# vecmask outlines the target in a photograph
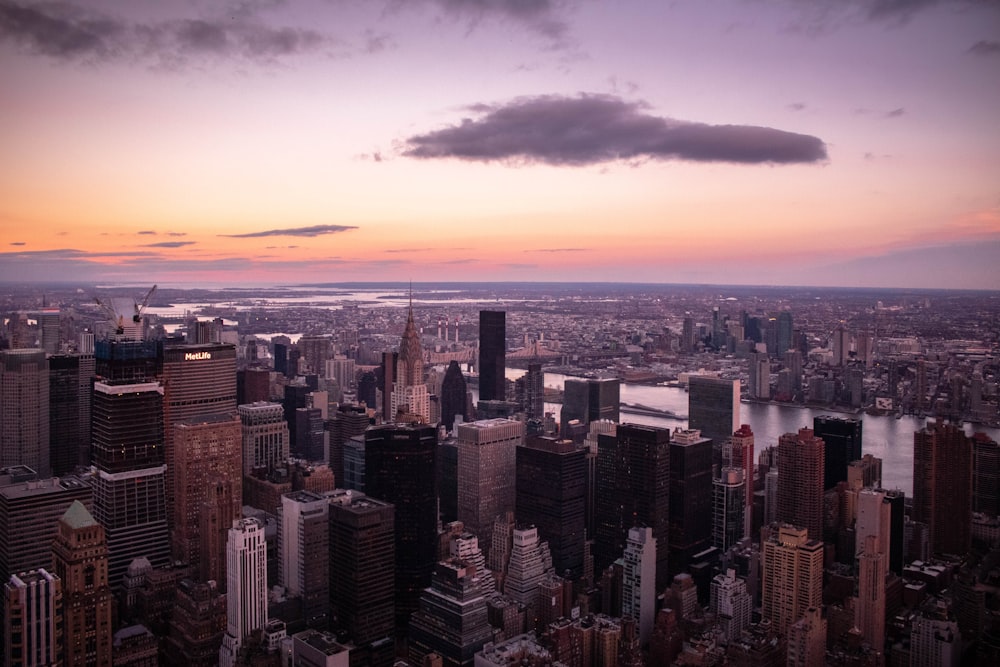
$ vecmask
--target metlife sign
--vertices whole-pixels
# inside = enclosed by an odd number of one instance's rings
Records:
[[[189,361],[208,360],[212,359],[212,352],[202,351],[204,352],[189,352],[184,354],[184,360]]]

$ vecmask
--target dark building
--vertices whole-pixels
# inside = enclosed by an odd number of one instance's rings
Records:
[[[267,368],[255,367],[237,370],[237,404],[240,405],[258,402],[266,402],[270,400],[270,372]]]
[[[295,423],[294,438],[290,443],[290,451],[293,456],[312,462],[327,462],[328,454],[324,451],[325,447],[324,436],[325,430],[321,408],[302,407],[295,410],[294,419]]]
[[[506,336],[506,313],[502,311],[479,311],[479,394],[480,400],[505,400],[505,387],[506,383],[505,372]]]
[[[395,506],[395,551],[406,556],[397,559],[395,570],[395,611],[397,628],[405,630],[411,614],[418,608],[421,591],[429,585],[437,557],[437,491],[435,481],[435,467],[437,444],[436,429],[429,425],[388,424],[371,428],[365,432],[365,487],[367,495],[391,503]]]
[[[441,422],[449,432],[453,429],[456,416],[461,416],[464,421],[468,421],[467,406],[467,384],[457,361],[452,360],[448,366],[442,381],[440,400],[441,410]]]
[[[539,538],[548,542],[555,572],[574,580],[582,576],[584,549],[584,515],[586,483],[586,448],[576,445],[571,441],[535,436],[528,438],[525,445],[516,447],[516,505],[515,514],[518,525],[533,525],[538,528]]]
[[[824,464],[824,491],[834,488],[839,481],[847,481],[847,468],[851,462],[862,458],[862,420],[827,416],[814,417],[814,434],[823,440],[825,445]]]
[[[93,404],[92,454],[97,473],[94,479],[94,517],[105,528],[109,552],[109,580],[113,589],[120,586],[128,565],[134,558],[145,557],[156,568],[170,563],[170,544],[167,526],[166,487],[163,436],[163,390],[159,384],[152,382],[118,385],[99,382],[94,385]]]
[[[288,357],[290,345],[282,343],[274,343],[274,370],[279,373],[288,377]],[[295,376],[293,372],[291,376]]]
[[[327,420],[324,427],[329,433],[329,463],[336,483],[341,486],[344,475],[344,443],[351,437],[363,434],[371,423],[365,407],[360,405],[340,404],[331,419]]]
[[[787,311],[783,311],[777,316],[776,347],[773,353],[776,357],[781,358],[787,350],[793,349],[793,319],[791,313]]]
[[[475,656],[492,637],[493,633],[487,618],[487,604],[480,588],[474,565],[458,559],[453,559],[437,563],[430,587],[423,592],[419,610],[413,614],[408,651],[410,664],[427,664],[423,661],[430,654],[438,654],[444,667],[472,667]]]
[[[293,384],[285,385],[282,403],[284,417],[289,429],[289,440],[290,450],[294,452],[299,444],[297,441],[297,429],[298,423],[296,417],[296,410],[307,407],[307,396],[311,391],[305,384]]]
[[[913,520],[928,524],[930,549],[932,553],[963,555],[971,548],[972,470],[973,438],[966,436],[962,428],[954,424],[938,421],[929,423],[914,435],[913,468]]]
[[[601,572],[624,553],[628,529],[637,525],[651,527],[658,544],[667,544],[669,532],[670,430],[633,424],[624,424],[617,427],[617,435],[600,435],[598,441],[595,542],[594,547],[594,572]],[[669,583],[667,549],[657,547],[656,590],[663,590]]]
[[[143,382],[159,377],[163,363],[159,353],[159,345],[157,341],[97,340],[95,344],[95,355],[96,375],[106,381]]]
[[[452,437],[439,443],[436,462],[437,470],[437,481],[439,493],[439,508],[440,518],[443,525],[456,521],[458,516],[458,449],[457,440]]]
[[[569,430],[569,421],[577,420],[584,426],[593,421],[603,420],[620,421],[620,379],[580,379],[568,378],[564,385],[564,399],[560,417],[560,433],[566,435]]]
[[[973,439],[973,511],[983,513],[992,516],[1000,516],[1000,445],[982,433],[975,433]]]
[[[179,582],[169,624],[169,635],[166,639],[164,652],[168,664],[183,665],[190,667],[213,667],[219,663],[219,652],[226,629],[227,615],[225,594],[220,591],[215,581],[201,583],[185,578]]]
[[[528,433],[541,432],[542,421],[544,417],[544,374],[540,363],[529,363],[527,371],[524,375],[516,380],[515,385],[516,396],[519,408],[525,415]]]
[[[903,572],[905,547],[904,538],[905,496],[904,492],[900,490],[888,490],[885,501],[890,507],[890,526],[888,564],[890,570],[901,577]]]
[[[359,403],[363,403],[366,407],[374,409],[378,407],[376,403],[377,399],[376,391],[377,391],[379,384],[375,373],[370,371],[366,371],[359,376],[357,392]]]
[[[700,431],[676,429],[671,435],[669,447],[669,517],[669,534],[667,542],[669,573],[670,577],[688,570],[694,556],[712,546],[713,506],[712,466],[713,450],[713,440],[701,436]],[[663,549],[662,542],[657,539],[657,554]]]
[[[85,460],[89,430],[84,435],[81,414],[83,407],[81,391],[81,375],[80,357],[76,355],[53,355],[48,358],[49,368],[49,461],[53,475],[58,476],[71,472],[79,465],[89,465],[89,460]]]
[[[713,464],[721,468],[723,463],[722,458],[722,449],[726,441],[740,427],[740,388],[739,381],[705,376],[690,376],[688,382],[689,428],[699,430],[703,436],[713,440]]]
[[[376,666],[391,665],[394,654],[391,638],[394,630],[395,515],[395,507],[391,504],[356,492],[346,493],[338,492],[331,500],[329,511],[329,579],[331,622],[334,630],[346,633],[360,651],[370,655],[367,663]]]

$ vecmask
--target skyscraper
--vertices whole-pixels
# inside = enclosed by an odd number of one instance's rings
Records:
[[[54,573],[62,582],[63,591],[64,665],[68,667],[110,667],[112,663],[112,612],[113,598],[108,578],[108,552],[104,529],[79,501],[74,501],[60,519],[56,539],[52,547]]]
[[[651,527],[658,544],[668,543],[670,528],[668,509],[671,497],[669,491],[671,475],[670,452],[671,433],[667,429],[631,424],[622,424],[617,429],[616,435],[604,434],[598,436],[595,545],[593,550],[595,571],[601,571],[621,556],[624,550],[628,529],[637,525]],[[660,591],[669,584],[668,565],[668,549],[659,548],[657,552],[656,587]]]
[[[168,535],[163,437],[163,388],[155,382],[128,384],[109,384],[98,382],[94,384],[92,454],[97,473],[94,479],[94,517],[105,528],[109,552],[109,580],[113,589],[120,586],[129,563],[136,558],[145,556],[154,567],[164,566],[170,562],[170,543]]]
[[[175,426],[174,517],[171,538],[173,559],[198,567],[202,580],[224,581],[226,536],[234,520],[240,517],[242,504],[241,423],[237,414],[201,415],[180,421]]]
[[[824,440],[824,490],[832,489],[838,482],[847,480],[847,468],[852,461],[862,459],[862,423],[861,419],[839,418],[828,416],[816,416],[814,420],[814,435]]]
[[[762,614],[764,618],[770,620],[779,633],[785,633],[791,624],[801,618],[809,607],[820,608],[822,603],[823,541],[810,538],[806,529],[784,524],[772,526],[772,534],[762,542]]]
[[[360,650],[372,650],[372,643],[388,644],[388,661],[390,665],[394,655],[392,642],[384,640],[392,637],[394,625],[394,588],[395,556],[394,505],[353,491],[334,496],[329,506],[329,556],[331,617],[334,621],[336,630],[345,630]],[[374,665],[385,664],[373,656],[370,662]]]
[[[740,427],[740,387],[739,380],[728,380],[705,376],[690,376],[688,400],[689,408],[689,428],[699,430],[703,436],[713,440],[715,454],[712,459],[714,464],[721,464],[721,451],[726,440]]]
[[[777,318],[777,344],[774,352],[776,357],[781,358],[787,351],[793,347],[793,321],[791,313],[787,311],[781,311]]]
[[[506,419],[491,419],[462,424],[457,428],[458,450],[458,520],[463,522],[468,530],[485,542],[492,533],[494,519],[515,509],[516,451],[519,446],[524,444],[524,423]]]
[[[824,441],[816,436],[811,429],[803,428],[797,433],[787,433],[779,437],[778,451],[779,463],[777,498],[777,520],[807,529],[811,539],[821,540],[823,536],[823,488],[824,466]]]
[[[262,629],[268,621],[267,606],[267,569],[266,544],[263,524],[254,518],[236,519],[227,534],[227,628],[219,656],[220,667],[232,667],[241,647],[252,632]]]
[[[858,595],[855,606],[855,625],[860,629],[862,637],[876,650],[883,652],[885,641],[886,601],[886,584],[887,558],[881,547],[877,536],[869,534],[864,539],[858,560],[859,564],[858,577]]]
[[[712,545],[725,552],[745,536],[745,515],[746,505],[745,482],[742,469],[726,467],[722,469],[720,477],[713,480],[713,502]]]
[[[325,495],[306,490],[300,490],[282,494],[278,524],[279,562],[279,583],[284,586],[289,596],[301,598],[303,606],[303,614],[306,619],[326,619],[329,611],[329,500]]]
[[[8,667],[37,667],[51,665],[62,665],[63,622],[61,622],[63,611],[62,581],[44,569],[38,569],[13,575],[5,582],[3,590],[4,664]]]
[[[743,470],[746,495],[745,505],[748,509],[753,505],[754,483],[756,467],[756,460],[754,454],[755,439],[751,427],[747,424],[742,424],[725,442],[723,446],[723,456],[722,465]]]
[[[401,556],[396,559],[395,574],[395,608],[397,629],[406,629],[410,615],[418,606],[421,591],[429,585],[434,566],[437,561],[437,493],[435,481],[435,461],[437,445],[436,429],[428,424],[416,426],[394,424],[373,427],[365,432],[365,492],[370,496],[391,503],[395,506],[395,553]]]
[[[173,475],[176,468],[175,458],[174,425],[183,420],[207,414],[225,414],[237,411],[236,396],[236,352],[234,344],[194,344],[165,345],[162,350],[163,419],[167,488],[174,489]],[[168,521],[173,522],[173,494],[167,497]]]
[[[544,420],[544,374],[540,363],[529,363],[527,371],[516,383],[516,389],[518,393],[518,400],[520,407],[524,412],[526,421],[530,422]]]
[[[533,525],[520,528],[514,528],[512,536],[512,547],[503,592],[516,601],[524,605],[534,605],[538,587],[547,573],[552,571],[551,554],[547,543],[539,538],[537,529]]]
[[[972,471],[972,438],[967,437],[961,427],[954,424],[939,422],[930,422],[914,435],[913,466],[913,520],[928,524],[931,552],[960,555],[967,553],[971,545]]]
[[[622,615],[632,617],[638,623],[640,645],[647,646],[652,635],[657,593],[655,585],[657,540],[652,536],[652,529],[648,527],[634,527],[629,529],[623,557],[622,600]]]
[[[480,400],[506,400],[505,389],[506,317],[505,311],[479,311],[479,360],[478,367],[480,378],[480,385],[479,394]]]
[[[713,578],[710,589],[710,608],[719,620],[723,635],[730,641],[734,641],[740,638],[742,631],[749,627],[751,619],[752,600],[747,590],[745,579],[737,578],[734,569],[729,569],[723,574],[718,574]]]
[[[426,424],[430,419],[430,407],[429,394],[424,379],[424,361],[420,335],[416,328],[411,304],[401,342],[393,379],[391,414],[383,416],[386,421],[391,421],[404,405],[407,413],[421,416]]]
[[[771,396],[770,389],[770,357],[765,353],[751,353],[749,359],[748,391],[750,398],[765,400],[769,400]]]
[[[466,408],[467,403],[466,398],[467,386],[463,375],[457,361],[453,360],[448,365],[442,382],[441,395],[441,422],[449,433],[453,429],[456,416],[462,416],[462,421],[466,421],[468,416]]]
[[[81,369],[81,356],[65,354],[48,357],[49,373],[49,429],[50,437],[49,458],[53,475],[62,475],[73,471],[78,465],[89,464],[89,459],[84,463],[84,457],[89,447],[89,421],[85,424],[81,418],[85,393],[81,391],[81,371],[87,372],[87,368]],[[86,376],[85,383],[88,393],[91,376]]]
[[[549,543],[556,574],[563,575],[568,571],[572,580],[583,574],[586,449],[569,441],[532,435],[524,445],[516,447],[516,506],[515,515],[519,524],[536,526],[542,539]]]
[[[687,571],[692,557],[708,548],[712,543],[713,478],[712,473],[713,443],[696,429],[684,430],[677,427],[670,436],[669,453],[669,532],[667,541],[669,576]]]
[[[256,470],[271,470],[288,459],[289,453],[289,431],[281,404],[276,403],[258,402],[253,404],[241,405],[237,408],[242,428],[242,461],[243,475],[249,475]]]
[[[618,422],[620,418],[620,380],[616,378],[594,379],[567,378],[564,385],[564,399],[560,417],[560,433],[568,436],[570,420],[578,420],[581,424],[586,425],[594,421],[607,420]]]
[[[0,467],[26,465],[46,478],[50,472],[49,365],[43,350],[26,348],[0,350]]]

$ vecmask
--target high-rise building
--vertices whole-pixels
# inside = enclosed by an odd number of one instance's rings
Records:
[[[64,636],[62,619],[63,611],[62,581],[42,568],[12,575],[5,581],[3,590],[4,664],[8,667],[37,667],[63,665],[62,645]]]
[[[290,443],[290,451],[294,457],[312,462],[323,462],[328,461],[327,442],[322,409],[317,407],[302,407],[296,409],[293,417],[296,424],[292,430],[295,436]]]
[[[337,355],[333,358],[326,361],[326,378],[335,380],[341,392],[355,389],[357,384],[356,375],[356,360],[342,355]]]
[[[726,573],[716,575],[712,581],[710,589],[710,607],[720,624],[723,635],[731,642],[738,640],[742,632],[749,627],[751,619],[752,599],[748,592],[745,580],[737,577],[734,569],[727,569]]]
[[[241,423],[238,415],[231,413],[195,417],[175,423],[174,519],[171,537],[173,559],[197,567],[202,579],[224,582],[226,535],[234,520],[240,517],[242,505]]]
[[[92,487],[81,479],[73,476],[39,479],[35,472],[23,466],[0,469],[0,581],[5,581],[14,573],[51,567],[51,542],[56,536],[59,519],[74,501],[80,501],[89,509],[92,505]]]
[[[983,433],[976,433],[973,437],[973,511],[982,513],[992,516],[1000,516],[1000,445]]]
[[[623,557],[622,598],[622,615],[632,617],[638,623],[640,645],[647,646],[652,635],[657,591],[655,585],[657,540],[652,536],[652,529],[648,527],[634,527],[629,530]]]
[[[831,490],[839,481],[847,481],[847,469],[851,462],[862,459],[862,423],[861,419],[839,418],[828,416],[816,416],[814,420],[814,435],[824,440],[824,490]]]
[[[750,426],[746,424],[742,424],[739,429],[727,438],[723,446],[723,453],[722,466],[743,469],[746,495],[745,505],[748,509],[753,506],[753,502],[755,471],[757,467],[754,452],[755,441],[753,432]]]
[[[769,400],[771,396],[770,385],[770,359],[767,353],[751,353],[749,359],[748,393],[750,398],[765,400]]]
[[[595,571],[602,571],[621,556],[624,550],[628,529],[636,525],[651,527],[658,544],[668,544],[669,528],[670,447],[671,433],[667,429],[631,424],[617,426],[616,434],[602,434],[598,436],[595,543],[593,552]],[[661,591],[670,581],[667,565],[668,549],[660,548],[657,552],[656,588]]]
[[[811,607],[820,608],[822,601],[823,556],[824,546],[821,540],[811,539],[806,529],[784,524],[771,526],[771,535],[762,542],[761,566],[762,572],[762,616],[770,621],[779,633],[783,633]]]
[[[162,349],[163,420],[167,489],[174,489],[175,454],[174,425],[181,421],[207,414],[225,414],[236,412],[236,350],[234,345],[228,344],[209,343],[205,344],[185,344],[165,345]],[[173,499],[172,494],[167,497],[168,523],[173,521]]]
[[[422,664],[425,657],[432,653],[440,657],[440,665],[448,667],[472,667],[475,655],[492,637],[492,629],[487,620],[487,604],[480,588],[475,566],[459,559],[452,559],[437,563],[430,587],[423,592],[418,610],[414,613],[410,624],[409,649],[410,664]]]
[[[512,532],[512,546],[503,589],[504,594],[524,605],[534,605],[539,585],[547,573],[552,572],[552,560],[548,544],[539,538],[537,528],[530,526],[521,528],[514,528]]]
[[[449,433],[453,429],[456,416],[461,416],[462,421],[466,421],[468,416],[466,408],[467,404],[466,397],[467,388],[465,380],[457,361],[453,360],[449,364],[442,381],[441,396],[441,422]]]
[[[825,664],[827,629],[827,619],[822,616],[822,611],[819,605],[807,608],[800,618],[789,626],[787,642],[787,659],[786,666],[791,667],[811,667]]]
[[[971,542],[972,480],[972,438],[966,436],[962,428],[954,424],[939,421],[929,423],[914,435],[913,466],[913,520],[927,524],[929,528],[930,550],[934,553],[962,555],[969,551]]]
[[[682,352],[690,353],[694,351],[696,342],[694,320],[692,317],[685,317],[683,321],[680,345]]]
[[[297,343],[302,358],[306,363],[308,372],[326,378],[327,362],[333,355],[333,347],[331,337],[316,335],[302,335]]]
[[[793,347],[793,319],[791,313],[787,311],[781,311],[777,318],[777,330],[775,356],[781,358],[787,351]]]
[[[252,633],[264,628],[268,621],[267,598],[267,550],[263,524],[255,518],[236,519],[227,534],[227,628],[219,654],[220,667],[232,667],[241,648]]]
[[[855,605],[855,624],[861,632],[862,638],[876,650],[883,652],[885,641],[886,603],[886,584],[887,558],[881,547],[877,536],[869,534],[864,538],[858,559],[859,566],[858,575],[858,595]]]
[[[391,413],[383,416],[386,421],[391,421],[405,405],[405,413],[421,416],[426,424],[430,419],[430,403],[429,394],[424,378],[424,361],[420,335],[416,328],[411,304],[408,312],[408,316],[401,342],[393,377],[391,405]]]
[[[289,456],[289,429],[284,417],[282,405],[278,403],[257,402],[252,404],[240,405],[237,409],[240,418],[242,431],[242,475],[249,475],[254,471],[269,471],[285,462]]]
[[[837,366],[841,366],[849,360],[850,346],[850,332],[839,325],[833,332],[831,341],[832,351],[832,365]]]
[[[44,308],[38,312],[38,324],[40,332],[40,345],[43,351],[48,355],[54,355],[60,353],[60,312],[58,308]]]
[[[367,495],[391,503],[395,506],[395,553],[399,555],[395,565],[395,609],[397,629],[406,629],[410,614],[417,609],[421,592],[429,585],[434,566],[437,561],[437,493],[435,481],[435,462],[437,445],[436,430],[433,426],[392,424],[373,427],[365,432],[365,491]]]
[[[797,433],[787,433],[779,437],[778,453],[779,463],[777,498],[777,521],[807,528],[810,538],[821,540],[823,536],[823,515],[824,440],[816,437],[811,429],[803,428]]]
[[[53,474],[57,476],[72,472],[79,465],[89,465],[89,460],[83,460],[89,450],[89,422],[84,425],[81,414],[84,407],[82,401],[86,393],[80,390],[84,385],[89,393],[89,375],[83,384],[79,375],[87,369],[81,369],[81,356],[65,354],[49,356],[49,427],[50,439],[49,458]]]
[[[519,446],[524,444],[524,423],[506,419],[491,419],[462,424],[457,427],[458,453],[458,520],[463,522],[468,530],[484,540],[492,534],[493,522],[497,517],[515,509],[516,451]]]
[[[856,555],[860,555],[863,549],[867,548],[866,541],[869,536],[874,538],[877,551],[884,556],[883,564],[888,570],[891,529],[891,505],[884,490],[867,488],[859,491],[856,496],[855,549]]]
[[[237,371],[237,405],[251,404],[257,402],[266,402],[270,400],[270,377],[271,373],[267,368],[257,367],[250,367]]]
[[[541,363],[529,363],[527,371],[523,376],[516,381],[517,398],[520,409],[524,412],[526,420],[531,426],[531,422],[540,422],[545,418],[544,401],[544,374]]]
[[[713,464],[720,464],[723,445],[732,434],[740,428],[740,380],[728,380],[705,376],[690,376],[689,381],[688,407],[689,411],[689,428],[699,430],[703,436],[712,439],[716,453],[713,457]]]
[[[516,447],[516,505],[515,514],[518,524],[537,526],[541,538],[549,543],[555,572],[575,580],[582,575],[585,537],[584,514],[586,486],[586,449],[569,441],[532,435],[525,445]]]
[[[479,360],[478,367],[480,379],[479,394],[481,400],[506,400],[505,358],[506,348],[506,311],[479,311]]]
[[[284,494],[281,499],[278,527],[279,569],[279,583],[284,586],[288,595],[302,599],[303,613],[308,623],[320,618],[325,625],[329,610],[329,501],[326,495],[306,490],[300,490]]]
[[[50,474],[49,364],[44,351],[36,348],[0,350],[0,467],[26,465],[45,477]]]
[[[166,639],[164,651],[165,664],[185,665],[191,667],[211,667],[218,664],[220,649],[226,630],[227,621],[226,596],[216,580],[197,582],[189,578],[184,578],[176,585],[169,623],[169,635]],[[120,646],[116,642],[116,656]]]
[[[608,420],[616,422],[620,421],[620,380],[616,378],[594,379],[567,378],[564,385],[564,399],[560,417],[560,433],[568,438],[569,432],[569,423],[575,419],[585,426],[595,421]]]
[[[373,644],[388,644],[389,665],[394,654],[391,640],[394,627],[394,591],[395,549],[394,506],[389,503],[354,492],[337,493],[331,500],[329,511],[329,556],[331,617],[336,630],[345,632],[361,650],[370,650]],[[383,664],[373,658],[372,664]]]
[[[948,617],[944,610],[936,609],[932,611],[924,610],[913,619],[910,636],[910,665],[931,665],[943,667],[952,667],[962,664],[962,649],[963,643],[960,629],[956,621]]]
[[[693,557],[712,545],[713,480],[712,471],[713,443],[696,429],[685,430],[678,428],[671,434],[669,448],[669,497],[668,572],[670,576],[687,571]]]
[[[109,580],[113,589],[119,587],[128,566],[135,558],[144,557],[156,568],[170,563],[170,542],[168,534],[163,436],[163,389],[158,383],[112,384],[98,382],[94,384],[93,403],[92,455],[95,468],[93,515],[106,531],[109,553]]]
[[[745,536],[745,517],[746,505],[745,482],[742,469],[726,467],[722,469],[720,477],[713,480],[713,502],[712,545],[725,552]]]
[[[108,578],[108,552],[104,529],[95,520],[82,503],[74,501],[59,520],[57,536],[52,547],[54,573],[62,582],[63,593],[64,665],[68,667],[110,667],[112,663],[112,614],[113,598]]]
[[[329,435],[329,452],[330,466],[337,484],[343,487],[344,471],[344,444],[351,437],[363,434],[370,424],[370,419],[365,407],[357,404],[341,404],[326,422],[325,427]]]

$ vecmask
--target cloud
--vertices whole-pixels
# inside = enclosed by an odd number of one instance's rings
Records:
[[[142,230],[144,231],[139,231],[138,230],[137,235],[156,235],[157,233],[156,231],[146,230]]]
[[[745,163],[812,163],[827,160],[826,145],[816,137],[766,127],[739,125],[711,125],[650,115],[644,103],[626,101],[613,95],[582,94],[573,98],[553,95],[518,98],[504,105],[477,104],[468,108],[480,118],[463,120],[459,124],[406,139],[403,155],[414,158],[455,158],[467,161],[501,161],[526,164],[537,163],[565,166],[583,166],[615,161],[645,159]]]
[[[806,103],[796,102],[794,103],[787,104],[787,108],[794,111],[803,111],[806,107]]]
[[[279,229],[241,234],[225,235],[219,235],[219,236],[231,238],[255,238],[275,236],[288,236],[313,237],[328,234],[338,233],[356,229],[356,226],[333,225],[315,225],[317,226],[283,229]]]
[[[996,41],[992,41],[980,40],[974,44],[968,49],[968,53],[981,56],[993,56],[1000,55],[1000,42]]]
[[[436,248],[430,247],[426,247],[422,248],[402,248],[386,249],[382,252],[389,253],[403,253],[426,252],[436,250]]]
[[[526,250],[523,252],[556,253],[584,252],[588,249],[582,248],[548,248],[544,249],[540,249]]]
[[[99,62],[112,61],[127,63],[150,62],[165,70],[183,68],[193,56],[216,56],[222,58],[241,58],[261,62],[270,62],[286,57],[317,51],[332,41],[315,30],[280,26],[272,27],[254,19],[251,12],[241,12],[218,19],[184,19],[145,23],[133,23],[68,3],[49,3],[26,6],[7,0],[0,0],[0,41],[13,42],[27,52],[65,61]]]
[[[558,2],[554,0],[431,0],[432,3],[442,9],[446,14],[469,21],[472,28],[483,20],[494,19],[505,20],[522,25],[531,31],[556,42],[562,42],[568,31],[568,26],[561,14],[572,2]]]
[[[897,118],[903,116],[905,113],[905,109],[901,107],[892,110],[886,113],[886,117],[891,118]]]
[[[167,232],[166,234],[167,236],[176,237],[182,237],[187,235],[187,233],[181,232]]]
[[[177,248],[197,244],[193,241],[165,241],[142,246],[142,247],[159,248]]]

